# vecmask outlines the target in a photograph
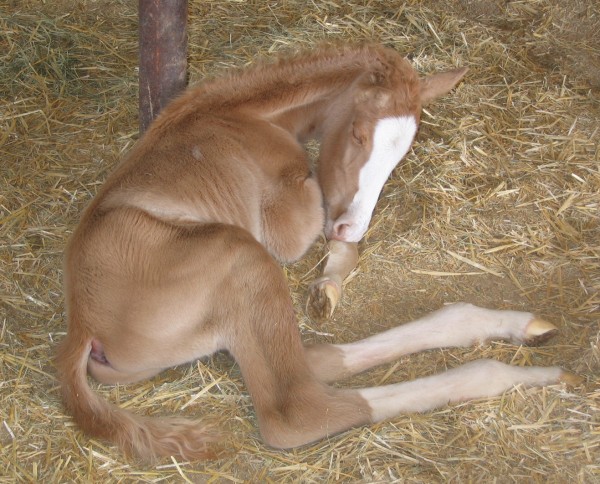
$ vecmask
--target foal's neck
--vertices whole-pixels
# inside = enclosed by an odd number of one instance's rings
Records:
[[[350,48],[324,49],[291,58],[282,58],[273,63],[260,63],[253,67],[230,75],[225,82],[221,81],[211,83],[206,86],[206,93],[209,97],[213,95],[221,100],[229,98],[229,107],[239,107],[250,108],[264,115],[276,115],[281,112],[312,104],[345,88],[356,79],[358,75],[373,66],[378,47],[355,47]]]
[[[237,114],[263,118],[275,122],[298,136],[315,129],[335,101],[364,73],[385,62],[386,52],[379,46],[361,46],[359,47],[327,48],[288,59],[283,58],[273,63],[261,63],[248,69],[233,72],[226,77],[203,83],[189,90],[169,107],[155,125],[157,129],[191,116],[218,115],[233,116]]]

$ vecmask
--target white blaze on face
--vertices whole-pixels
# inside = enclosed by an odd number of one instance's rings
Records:
[[[417,130],[416,119],[412,116],[387,117],[378,121],[374,130],[372,151],[367,163],[360,169],[358,189],[348,209],[336,220],[328,223],[326,233],[330,234],[332,238],[349,242],[359,242],[368,229],[372,214],[383,186],[392,171],[409,150]]]

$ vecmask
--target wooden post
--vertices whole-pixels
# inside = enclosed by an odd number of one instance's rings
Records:
[[[139,74],[139,100],[140,134],[144,132],[163,107],[186,86],[187,56],[187,0],[139,0],[139,47],[140,51]]]

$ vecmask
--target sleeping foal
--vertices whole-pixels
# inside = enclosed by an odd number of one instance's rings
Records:
[[[57,358],[64,401],[79,425],[89,434],[111,440],[127,452],[149,459],[172,454],[191,459],[206,457],[216,433],[197,422],[183,419],[141,417],[108,403],[89,388],[87,373],[102,383],[127,383],[149,378],[166,369],[225,349],[236,359],[251,396],[264,442],[281,449],[302,445],[356,426],[377,422],[405,412],[425,411],[452,402],[500,394],[515,384],[542,385],[576,379],[559,368],[515,367],[488,360],[477,361],[440,374],[405,383],[362,389],[338,389],[327,384],[412,352],[500,338],[522,343],[540,342],[557,329],[529,313],[490,310],[457,303],[412,322],[352,344],[302,345],[284,274],[277,261],[294,261],[303,255],[324,228],[335,254],[324,277],[313,289],[316,300],[332,288],[355,262],[355,245],[367,229],[375,203],[386,178],[410,147],[418,127],[421,106],[453,88],[467,70],[461,68],[422,79],[397,52],[376,46],[325,49],[238,72],[190,89],[166,108],[106,181],[84,213],[66,251],[65,278],[68,331]],[[316,176],[312,175],[303,145],[311,137],[320,140],[321,150]]]

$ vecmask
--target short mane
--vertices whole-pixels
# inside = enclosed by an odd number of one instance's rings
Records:
[[[212,113],[223,108],[228,109],[245,105],[267,105],[272,102],[293,105],[294,101],[301,102],[307,93],[318,91],[321,86],[329,86],[333,83],[342,83],[349,76],[354,76],[358,70],[380,72],[385,76],[391,64],[397,65],[399,56],[396,52],[376,45],[367,44],[348,46],[339,46],[327,44],[312,51],[293,55],[281,54],[272,59],[263,59],[244,69],[229,69],[223,77],[204,81],[193,87],[188,88],[178,99],[174,100],[156,120],[151,128],[152,130],[163,129],[175,122],[190,115],[195,116]]]

